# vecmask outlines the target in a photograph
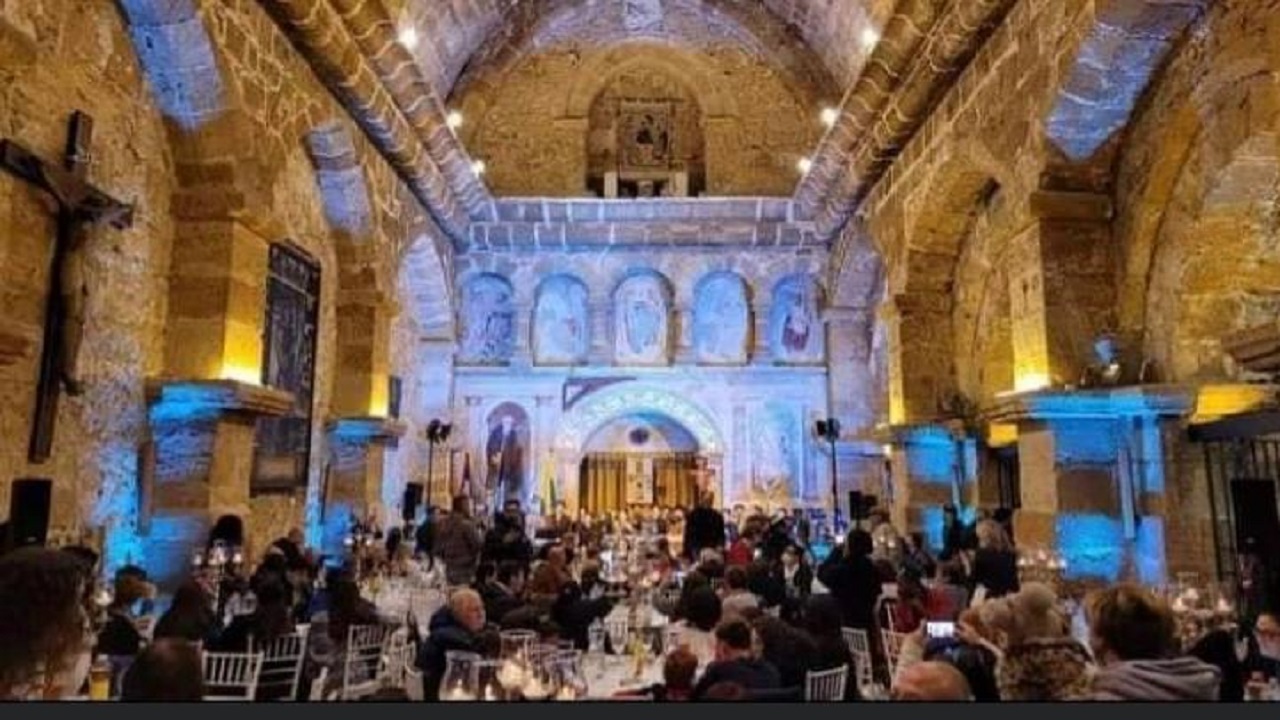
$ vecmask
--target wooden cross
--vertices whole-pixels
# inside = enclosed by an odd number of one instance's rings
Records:
[[[42,348],[35,411],[28,452],[29,462],[39,464],[48,460],[51,450],[59,396],[65,383],[69,392],[79,392],[77,381],[70,372],[77,347],[68,348],[68,330],[75,333],[74,344],[78,345],[80,326],[67,324],[67,313],[71,309],[63,271],[70,257],[81,249],[85,229],[106,224],[122,230],[132,226],[134,207],[111,197],[88,182],[86,174],[91,161],[92,118],[77,110],[71,115],[64,159],[61,163],[47,162],[13,141],[0,139],[0,167],[50,195],[56,203],[56,235],[46,298]]]

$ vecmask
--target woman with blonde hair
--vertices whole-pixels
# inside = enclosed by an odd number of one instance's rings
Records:
[[[1005,531],[999,524],[992,520],[982,520],[977,525],[975,530],[978,541],[978,548],[974,555],[971,572],[971,593],[977,593],[979,587],[983,588],[984,597],[988,599],[997,598],[1019,591],[1017,556]]]
[[[984,603],[979,609],[980,622],[985,625],[1001,651],[1001,659],[997,666],[996,676],[1001,701],[1058,701],[1083,697],[1088,691],[1088,669],[1090,658],[1087,650],[1070,635],[1068,623],[1057,607],[1057,598],[1049,587],[1040,583],[1028,583],[1018,593]]]

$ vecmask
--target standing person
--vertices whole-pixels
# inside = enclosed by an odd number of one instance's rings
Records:
[[[436,551],[445,566],[446,580],[450,585],[469,585],[473,581],[475,572],[483,545],[483,539],[470,510],[470,498],[460,495],[453,499],[452,513],[439,523],[435,539]]]
[[[433,505],[426,510],[423,522],[415,531],[415,554],[427,560],[429,570],[434,570],[435,564],[435,557],[434,542],[438,524],[440,520],[439,508]]]
[[[993,520],[983,520],[978,523],[976,530],[978,541],[978,548],[974,556],[971,578],[971,590],[976,592],[978,586],[985,588],[985,598],[992,599],[1018,592],[1019,588],[1017,557],[1002,526]]]
[[[881,581],[871,557],[873,546],[871,534],[863,530],[855,529],[849,532],[846,540],[839,552],[833,552],[818,569],[818,578],[829,590],[840,605],[845,626],[869,631],[875,627],[875,605],[881,591]]]
[[[698,503],[694,510],[690,512],[686,522],[684,542],[684,555],[691,560],[697,559],[703,549],[723,550],[726,542],[725,523],[724,515],[712,507],[712,495],[708,492],[704,492],[699,497]]]

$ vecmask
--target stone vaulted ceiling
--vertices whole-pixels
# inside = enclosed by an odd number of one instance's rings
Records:
[[[702,38],[684,37],[686,41],[736,37],[742,44],[760,46],[766,52],[784,54],[790,44],[815,58],[821,70],[841,94],[859,75],[869,52],[868,33],[879,34],[891,16],[896,0],[385,0],[398,23],[416,28],[420,41],[414,52],[436,94],[448,99],[461,79],[483,72],[485,62],[497,59],[525,41],[551,41],[567,28],[581,32],[574,39],[582,43],[618,42],[643,37],[670,37],[666,21],[672,13],[693,12],[703,16],[706,34]],[[613,15],[623,20],[619,24],[583,22],[589,18]]]
[[[611,50],[638,41],[699,53],[735,52],[763,63],[801,100],[787,122],[814,124],[819,104],[838,108],[838,122],[812,149],[813,169],[800,183],[795,195],[798,217],[814,220],[823,241],[831,241],[851,216],[853,208],[924,118],[984,35],[1007,11],[1013,0],[547,0],[260,0],[387,156],[455,244],[464,245],[473,223],[498,221],[493,195],[472,171],[472,158],[445,120],[456,95],[551,45]]]

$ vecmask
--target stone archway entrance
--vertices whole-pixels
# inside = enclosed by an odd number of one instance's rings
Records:
[[[725,445],[716,423],[704,409],[686,398],[651,386],[629,383],[597,392],[571,407],[564,415],[554,446],[563,480],[562,496],[571,512],[583,507],[583,498],[600,498],[599,490],[586,487],[583,480],[592,473],[587,466],[592,458],[613,457],[616,462],[639,461],[630,470],[633,476],[653,478],[651,503],[643,503],[643,491],[639,484],[633,488],[631,498],[642,504],[656,504],[676,498],[688,499],[689,490],[680,491],[677,476],[686,473],[692,476],[698,490],[711,490],[718,504],[722,495],[722,470]]]

